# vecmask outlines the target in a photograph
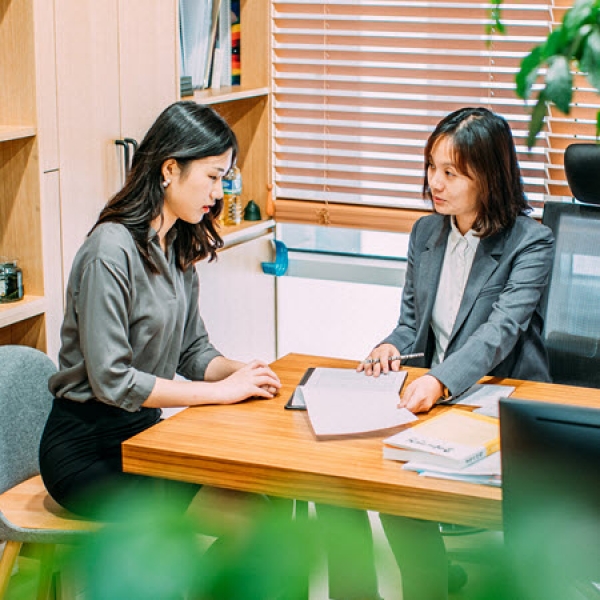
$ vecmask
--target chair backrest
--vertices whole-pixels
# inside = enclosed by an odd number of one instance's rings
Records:
[[[556,383],[600,387],[600,205],[600,144],[569,144],[564,155],[565,173],[576,202],[572,204],[550,202],[545,204],[542,222],[553,230],[556,241],[556,252],[550,281],[543,303],[545,318],[544,340],[548,349],[551,375]]]
[[[574,197],[579,201],[588,204],[600,204],[600,144],[590,143],[583,143],[581,144],[572,144],[567,147],[564,154],[564,160],[565,172],[569,186]]]
[[[57,371],[54,363],[46,354],[38,350],[23,346],[7,345],[0,347],[0,493],[23,481],[39,472],[38,452],[41,435],[52,405],[52,396],[48,389],[48,378]]]
[[[543,311],[545,316],[544,339],[549,357],[551,375],[555,383],[596,387],[600,387],[600,206],[551,202],[545,204],[542,222],[553,230],[556,242],[554,261],[549,284],[543,302]]]

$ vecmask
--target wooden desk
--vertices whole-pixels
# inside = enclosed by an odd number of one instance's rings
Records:
[[[339,440],[317,441],[312,433],[306,412],[285,410],[284,406],[307,367],[355,367],[354,361],[290,354],[272,364],[283,384],[281,392],[275,400],[255,400],[228,406],[206,406],[187,409],[127,441],[123,446],[123,469],[130,472],[298,499],[355,507],[417,518],[497,529],[501,528],[501,489],[465,483],[423,478],[414,473],[402,471],[402,463],[382,459],[382,435]],[[512,396],[600,407],[600,390],[513,380],[498,380],[484,377],[483,381],[517,386]],[[408,368],[408,382],[423,373],[424,369]],[[446,408],[433,409],[431,415]]]

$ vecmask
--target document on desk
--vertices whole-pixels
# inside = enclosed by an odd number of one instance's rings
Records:
[[[407,375],[406,371],[391,372],[376,378],[367,376],[352,369],[330,368],[315,368],[296,390],[293,397],[294,403],[306,406],[310,422],[316,436],[320,438],[368,433],[393,428],[418,419],[407,409],[398,408],[399,394]]]
[[[441,404],[453,404],[480,407],[473,412],[497,418],[499,415],[499,399],[510,396],[514,391],[516,387],[500,384],[478,384],[472,386],[462,394],[456,397],[451,398]]]

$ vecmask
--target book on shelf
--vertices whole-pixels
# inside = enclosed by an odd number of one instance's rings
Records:
[[[193,96],[194,92],[193,89],[192,80],[191,76],[180,76],[180,93],[181,97]]]
[[[231,42],[230,25],[231,21],[230,6],[230,0],[180,0],[179,7],[181,75],[192,78],[192,85],[194,89],[218,88],[222,85],[230,85],[230,68],[221,69],[222,60],[230,62]]]
[[[228,86],[232,86],[231,63],[231,0],[221,0],[221,8],[219,16],[218,35],[218,45],[220,52],[220,85],[216,86],[213,80],[213,87]]]
[[[406,409],[398,408],[399,394],[407,375],[407,371],[391,372],[378,378],[368,377],[352,369],[336,368],[311,368],[305,374],[286,407],[307,410],[310,423],[316,436],[320,438],[338,436],[362,434],[391,429],[416,420],[415,416]]]
[[[231,0],[231,81],[231,85],[241,85],[241,28],[240,17],[241,11],[240,0]]]
[[[499,422],[497,418],[471,412],[463,409],[452,408],[429,419],[420,421],[409,428],[385,439],[383,446],[383,456],[388,459],[404,461],[413,461],[425,464],[450,467],[465,467],[499,450],[500,446]]]

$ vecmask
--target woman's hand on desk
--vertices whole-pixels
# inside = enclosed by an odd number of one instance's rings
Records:
[[[255,360],[247,364],[231,360],[218,356],[210,362],[206,372],[204,381],[181,381],[156,378],[153,390],[142,406],[162,408],[194,406],[210,404],[233,404],[247,399],[251,397],[273,398],[281,386],[279,378],[264,361]]]
[[[225,404],[231,404],[239,402],[251,397],[273,398],[282,385],[277,376],[265,362],[255,360],[243,366],[222,380],[213,383],[215,395],[214,399],[216,403]]]
[[[357,372],[364,372],[368,376],[372,375],[377,378],[381,373],[388,373],[390,370],[395,371],[399,371],[401,366],[400,355],[399,351],[392,345],[386,343],[376,347],[372,350],[367,358],[357,366]]]
[[[399,407],[404,407],[414,413],[428,412],[444,394],[444,386],[439,380],[431,375],[423,375],[412,382],[405,390],[400,400]]]

